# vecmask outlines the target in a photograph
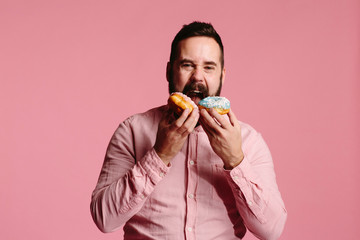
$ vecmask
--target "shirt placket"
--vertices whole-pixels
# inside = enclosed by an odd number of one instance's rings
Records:
[[[195,235],[196,227],[195,228],[196,220],[197,209],[196,194],[196,190],[198,181],[197,166],[197,140],[198,136],[195,132],[189,135],[188,142],[188,149],[187,164],[186,162],[187,168],[187,179],[186,202],[186,214],[185,231],[185,235],[187,240],[191,240],[195,239]]]

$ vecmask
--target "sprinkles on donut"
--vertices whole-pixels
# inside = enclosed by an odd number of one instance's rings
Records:
[[[224,97],[214,96],[211,97],[207,97],[201,100],[198,105],[200,110],[201,109],[204,108],[204,109],[209,110],[210,108],[214,108],[219,114],[223,115],[228,113],[230,109],[230,101]]]

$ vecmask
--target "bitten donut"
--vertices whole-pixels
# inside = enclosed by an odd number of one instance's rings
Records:
[[[203,109],[209,110],[210,108],[214,108],[218,113],[223,115],[228,113],[230,109],[230,101],[224,97],[215,96],[213,97],[207,97],[201,100],[198,105],[199,105],[199,109],[205,108]]]
[[[188,96],[180,92],[175,92],[171,94],[168,100],[169,107],[175,111],[178,115],[181,115],[183,111],[187,108],[191,110],[190,111],[189,114],[193,109],[197,109],[198,107]]]

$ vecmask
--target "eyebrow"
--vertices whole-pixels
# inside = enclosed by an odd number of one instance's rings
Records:
[[[187,63],[194,63],[192,60],[188,59],[184,58],[186,59],[182,59],[180,62],[180,64]]]
[[[181,60],[180,63],[181,64],[186,63],[190,63],[194,64],[194,61],[186,58],[185,58]],[[213,61],[205,61],[205,64],[203,65],[212,65],[217,66],[217,63]]]

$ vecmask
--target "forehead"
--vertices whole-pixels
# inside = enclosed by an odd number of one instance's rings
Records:
[[[177,60],[188,59],[195,61],[209,61],[220,62],[221,54],[221,50],[218,44],[213,38],[204,36],[197,36],[195,37],[191,37],[180,41],[178,45],[177,52]]]

